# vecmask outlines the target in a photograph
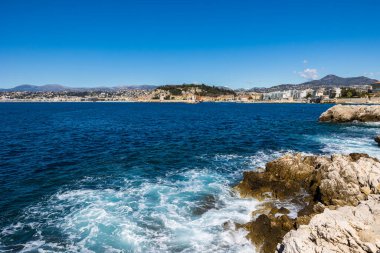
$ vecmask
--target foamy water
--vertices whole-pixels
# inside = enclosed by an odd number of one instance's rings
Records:
[[[42,252],[98,252],[102,251],[107,252],[253,252],[253,247],[246,237],[247,231],[235,228],[235,223],[245,223],[252,219],[251,212],[256,209],[259,202],[253,199],[241,199],[231,190],[230,180],[236,176],[241,175],[242,170],[233,171],[237,164],[246,165],[246,169],[253,169],[286,152],[274,152],[270,154],[259,152],[256,156],[245,157],[234,155],[218,155],[212,158],[224,174],[204,168],[186,170],[180,174],[170,173],[154,182],[125,179],[123,187],[116,189],[82,189],[61,191],[35,206],[28,207],[18,222],[7,227],[0,232],[2,236],[10,236],[21,235],[28,229],[35,234],[34,239],[23,245],[22,252],[29,252],[37,249]],[[60,234],[60,240],[55,242],[43,235],[45,230],[50,230]],[[89,177],[84,181],[97,180]],[[198,159],[210,159],[210,157],[205,156]],[[176,180],[179,175],[181,179]]]
[[[380,149],[378,145],[374,140],[375,136],[380,134],[380,124],[376,123],[354,123],[350,124],[344,124],[344,131],[327,135],[322,133],[311,137],[315,140],[323,144],[322,152],[328,154],[340,153],[344,154],[355,153],[365,153],[371,155],[369,156],[380,158]]]
[[[3,139],[0,145],[0,252],[251,252],[255,249],[246,238],[247,231],[236,228],[235,223],[246,223],[252,219],[251,212],[258,208],[259,202],[254,199],[241,199],[231,188],[242,179],[243,171],[264,167],[265,163],[289,152],[301,152],[305,154],[321,154],[363,152],[379,157],[379,150],[372,137],[379,132],[379,124],[321,124],[315,120],[329,105],[213,104],[202,103],[194,105],[178,104],[86,104],[13,104],[1,104],[0,116],[8,121],[0,121],[0,130]],[[300,207],[285,201],[275,203],[278,207],[283,206],[291,211],[290,216],[294,217]]]
[[[255,247],[246,239],[247,231],[235,228],[235,223],[244,224],[252,219],[251,213],[262,203],[252,199],[242,199],[231,189],[231,183],[242,176],[243,171],[264,167],[265,163],[291,151],[259,152],[252,156],[230,155],[202,156],[198,158],[211,160],[212,167],[219,169],[195,168],[176,173],[171,172],[153,181],[129,178],[125,178],[121,188],[62,190],[45,200],[25,209],[18,221],[4,228],[1,232],[2,237],[23,236],[26,230],[34,234],[33,239],[22,245],[20,252],[32,252],[37,250],[41,252],[109,252],[253,252]],[[324,144],[323,153],[338,153],[364,152],[378,157],[378,147],[370,143],[370,138],[357,138],[345,139],[344,135],[316,136],[317,140]],[[300,207],[286,202],[274,202],[278,207],[283,206],[291,211],[290,216],[294,218]],[[46,229],[60,234],[59,241],[43,235]],[[77,181],[78,185],[99,180],[90,176],[83,180]],[[355,126],[350,126],[349,131],[362,131]],[[377,130],[364,129],[370,136]],[[8,252],[5,246],[1,251]]]

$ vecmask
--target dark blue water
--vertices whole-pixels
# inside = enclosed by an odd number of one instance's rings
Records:
[[[376,156],[378,151],[371,138],[379,129],[379,125],[319,124],[316,118],[331,105],[289,104],[251,104],[217,103],[185,104],[163,103],[0,103],[0,252],[37,252],[42,249],[48,252],[239,252],[253,250],[244,237],[244,231],[222,228],[225,221],[244,222],[249,220],[249,214],[257,203],[253,200],[241,200],[231,191],[231,187],[241,179],[243,171],[261,166],[267,161],[287,152],[301,152],[319,154],[358,152],[366,152]]]

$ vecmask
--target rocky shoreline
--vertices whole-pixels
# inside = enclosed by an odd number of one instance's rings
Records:
[[[242,197],[251,197],[266,200],[263,208],[252,213],[258,218],[248,223],[239,225],[249,230],[248,237],[255,245],[259,252],[296,252],[290,244],[301,243],[292,241],[293,237],[286,234],[291,231],[306,231],[313,230],[307,227],[319,220],[317,225],[321,225],[325,213],[343,206],[356,206],[380,193],[380,163],[376,158],[372,158],[365,154],[335,155],[330,157],[322,156],[306,156],[299,154],[288,154],[267,164],[265,170],[245,172],[243,180],[235,187]],[[298,204],[300,208],[295,219],[288,216],[289,211],[283,207],[278,207],[274,204],[276,200],[287,201],[291,203]],[[380,231],[375,235],[379,238],[378,245],[374,241],[372,247],[377,247],[380,251]],[[321,237],[320,240],[326,240],[321,244],[338,243],[335,239],[331,241]],[[330,233],[334,238],[334,227],[329,230],[319,232]],[[315,243],[315,247],[319,246],[318,239]],[[380,211],[376,217],[380,220]],[[284,236],[287,240],[283,240]]]
[[[366,154],[353,153],[348,155],[336,154],[330,156],[312,155],[288,154],[266,164],[265,168],[244,172],[243,180],[234,188],[243,198],[255,198],[263,201],[262,207],[252,213],[252,220],[245,224],[237,224],[237,228],[245,228],[248,232],[247,236],[255,246],[257,252],[265,253],[274,252],[299,253],[304,252],[380,252],[380,161],[376,158],[370,157]],[[320,121],[341,122],[358,121],[375,121],[380,118],[380,107],[366,106],[334,106],[321,115]],[[291,215],[291,211],[287,209],[283,203],[289,203],[297,207],[295,214]]]
[[[371,252],[375,253],[380,251],[380,243],[379,239],[380,231],[380,199],[379,195],[369,195],[368,200],[360,202],[359,206],[348,206],[340,207],[335,210],[327,209],[322,213],[314,216],[308,225],[304,226],[300,226],[297,230],[293,230],[286,234],[279,248],[278,252],[288,253],[293,252],[301,253],[306,252]]]

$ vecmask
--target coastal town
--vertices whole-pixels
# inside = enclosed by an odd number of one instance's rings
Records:
[[[0,0],[0,242],[0,253],[328,253],[380,253],[380,0],[108,0]]]
[[[188,84],[156,86],[134,86],[134,87],[74,89],[60,86],[31,86],[25,85],[9,89],[0,90],[0,102],[113,102],[184,102],[188,103],[211,102],[229,102],[252,103],[380,103],[380,82],[369,78],[363,80],[356,78],[356,83],[346,81],[353,78],[341,78],[330,75],[321,79],[318,83],[313,82],[296,85],[281,85],[276,87],[266,88],[239,89],[233,90],[225,87],[200,84]],[[337,83],[336,79],[341,82]]]

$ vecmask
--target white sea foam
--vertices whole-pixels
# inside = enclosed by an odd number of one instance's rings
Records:
[[[235,223],[245,223],[252,219],[251,213],[260,203],[253,199],[241,199],[231,189],[231,182],[237,182],[242,176],[243,171],[265,166],[266,162],[275,159],[289,151],[259,152],[251,156],[244,156],[233,154],[221,154],[211,157],[206,155],[198,158],[207,160],[210,167],[186,169],[180,172],[171,172],[159,178],[141,180],[128,176],[121,187],[115,188],[90,189],[79,185],[101,180],[89,177],[79,182],[75,190],[68,187],[36,205],[27,208],[23,217],[16,223],[2,229],[0,235],[5,237],[28,230],[33,231],[33,239],[22,245],[24,252],[38,251],[43,252],[253,252],[253,247],[246,237],[247,231],[235,228]],[[379,147],[368,145],[368,138],[361,137],[346,139],[344,135],[311,137],[323,144],[323,152],[330,153],[366,152],[374,155]],[[279,201],[278,206],[284,206],[291,211],[290,216],[295,216],[299,208],[289,203]],[[52,240],[51,234],[56,234],[59,240]]]
[[[6,236],[13,233],[21,232],[28,226],[34,233],[33,239],[23,245],[25,252],[38,250],[42,252],[153,252],[253,252],[253,247],[246,237],[247,231],[235,228],[234,223],[247,223],[251,218],[251,212],[256,209],[259,202],[252,199],[240,199],[231,189],[231,180],[237,172],[242,177],[242,171],[253,169],[282,154],[282,152],[272,153],[261,153],[248,157],[229,155],[220,155],[210,158],[215,168],[223,170],[223,174],[215,169],[205,168],[198,168],[182,171],[180,181],[173,172],[164,177],[153,180],[135,181],[129,177],[125,181],[124,186],[116,189],[88,189],[64,190],[53,195],[47,200],[26,209],[25,215],[20,221],[2,230],[1,235]],[[49,234],[58,234],[59,241],[50,240]],[[89,176],[85,182],[92,181]]]
[[[151,179],[135,179],[133,175],[127,175],[121,186],[116,188],[102,184],[105,188],[84,187],[94,181],[99,183],[102,179],[89,176],[78,182],[74,189],[68,186],[46,200],[25,209],[24,214],[18,221],[0,230],[0,236],[4,238],[17,234],[32,233],[31,239],[21,245],[7,245],[6,251],[12,252],[12,246],[22,252],[186,252],[253,252],[252,244],[246,238],[247,231],[235,228],[235,223],[245,223],[252,219],[251,213],[260,203],[253,199],[241,199],[231,189],[231,183],[241,179],[243,171],[264,167],[266,163],[290,151],[273,151],[259,152],[251,156],[232,154],[205,155],[198,158],[206,160],[207,168],[194,168],[168,172],[165,176]],[[329,135],[314,135],[308,137],[321,145],[321,152],[328,154],[362,152],[380,158],[379,148],[372,139],[379,131],[378,125],[358,123],[346,126],[342,132]],[[284,206],[291,211],[290,216],[294,217],[300,208],[287,202],[275,202],[279,206]],[[0,245],[0,251],[4,245]]]
[[[361,125],[375,127],[380,127],[380,122],[359,122],[357,121],[351,124],[357,125]]]
[[[378,146],[374,140],[374,136],[380,133],[379,128],[375,127],[368,127],[368,125],[373,125],[373,123],[370,124],[358,123],[346,127],[344,132],[332,134],[333,135],[321,135],[311,136],[314,140],[323,144],[321,151],[328,154],[339,153],[345,154],[354,153],[366,153],[374,157],[380,158],[380,150]]]

